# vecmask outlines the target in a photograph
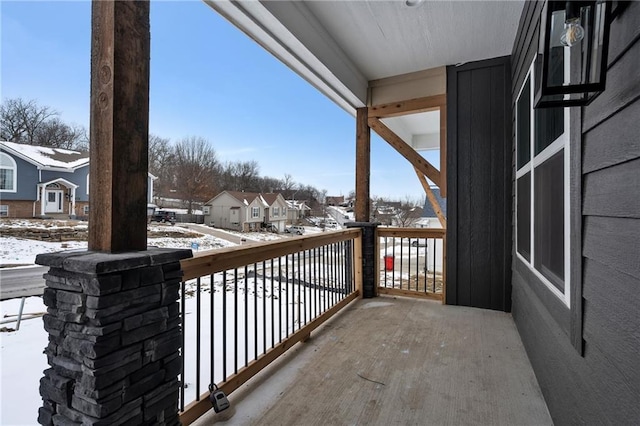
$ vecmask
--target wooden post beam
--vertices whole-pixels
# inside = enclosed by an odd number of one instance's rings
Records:
[[[438,95],[408,100],[376,105],[369,107],[368,114],[370,118],[384,118],[400,116],[404,115],[445,109],[446,101],[446,94]]]
[[[443,229],[447,229],[447,224],[446,219],[442,211],[438,201],[430,187],[424,175],[419,171],[415,169],[417,175],[422,185],[428,199],[430,203],[440,222]]]
[[[405,142],[383,123],[378,118],[369,118],[368,123],[370,128],[371,128],[405,158],[418,170],[434,182],[437,186],[441,187],[441,175],[439,170],[437,169],[423,157],[417,153],[414,149]]]
[[[148,154],[150,37],[149,0],[131,1],[93,0],[92,9],[91,99],[90,104],[90,172],[89,250],[113,253],[127,251],[146,250],[146,225]]]
[[[368,222],[370,219],[370,129],[368,123],[368,107],[357,108],[356,125],[356,198],[354,213],[356,222]]]

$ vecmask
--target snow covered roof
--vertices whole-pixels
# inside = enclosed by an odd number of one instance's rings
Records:
[[[12,142],[0,141],[0,148],[8,153],[13,154],[22,159],[42,168],[75,169],[89,164],[89,153],[64,149],[22,144]]]
[[[288,200],[286,200],[286,201],[288,208],[292,209],[301,210],[312,210],[307,206],[304,201]]]

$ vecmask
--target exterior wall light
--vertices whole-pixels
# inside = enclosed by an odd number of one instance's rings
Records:
[[[610,2],[601,0],[597,1],[547,1],[541,15],[539,48],[536,60],[536,89],[535,108],[556,107],[566,107],[586,105],[605,89],[610,24],[611,20]]]

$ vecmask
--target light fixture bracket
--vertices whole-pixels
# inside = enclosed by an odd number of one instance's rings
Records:
[[[546,1],[541,15],[539,48],[536,60],[536,79],[535,108],[556,107],[567,107],[587,105],[605,89],[606,83],[607,60],[611,14],[610,2],[600,0],[596,1]],[[584,30],[584,39],[573,40],[571,47],[562,44],[563,31],[567,31],[565,23],[570,20],[574,21],[579,17],[579,23]]]

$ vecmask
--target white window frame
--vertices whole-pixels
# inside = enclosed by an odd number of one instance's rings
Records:
[[[260,216],[260,207],[251,207],[251,217],[254,218],[259,218]]]
[[[209,215],[210,213],[210,206],[203,206],[203,215]]]
[[[0,192],[13,193],[17,193],[17,165],[13,157],[3,152],[0,152],[0,158],[7,158],[12,165],[10,166],[0,166],[0,169],[4,169],[12,171],[13,177],[12,184],[12,188],[4,189],[0,188]]]
[[[279,217],[280,215],[280,208],[278,206],[274,206],[273,209],[273,217]]]
[[[83,208],[83,213],[84,215],[88,215],[89,213],[89,205],[84,205]]]
[[[533,106],[535,98],[535,58],[518,92],[516,100],[516,107],[528,79],[530,79],[530,125],[529,144],[530,154],[529,161],[517,170],[517,159],[515,163],[516,171],[516,183],[515,188],[516,200],[518,200],[517,187],[517,179],[530,172],[530,260],[525,259],[518,251],[517,232],[518,228],[517,201],[516,204],[514,221],[515,225],[516,255],[541,281],[546,287],[568,307],[571,308],[571,289],[570,280],[571,276],[570,263],[570,190],[570,108],[564,108],[564,132],[541,152],[535,156],[535,112]],[[534,230],[535,218],[535,206],[534,202],[535,192],[535,169],[542,164],[563,149],[564,175],[564,275],[563,279],[564,287],[564,294],[540,272],[535,267],[535,234]],[[517,138],[518,120],[517,114],[515,114],[515,134],[516,160],[518,156],[517,150],[519,145]],[[568,76],[568,67],[565,67],[565,76]]]
[[[9,205],[0,205],[0,217],[9,217]]]

